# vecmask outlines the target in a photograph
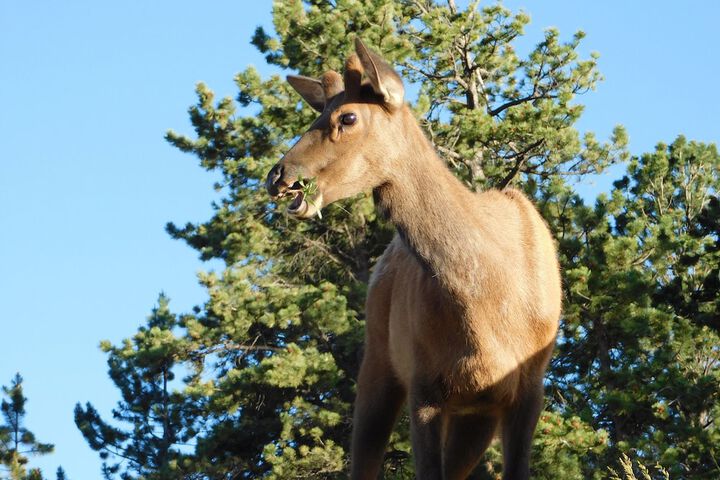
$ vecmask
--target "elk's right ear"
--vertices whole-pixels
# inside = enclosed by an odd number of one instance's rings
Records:
[[[312,108],[321,113],[323,112],[325,104],[325,96],[322,82],[320,80],[304,76],[288,75],[287,80],[290,84]]]
[[[404,88],[401,80],[399,76],[391,66],[380,56],[366,47],[360,39],[356,36],[355,43],[355,47],[357,55],[364,69],[365,74],[372,85],[375,92],[382,97],[386,105],[394,109],[403,106]]]

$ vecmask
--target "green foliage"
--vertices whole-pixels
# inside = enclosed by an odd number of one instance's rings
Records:
[[[167,297],[161,295],[157,306],[148,319],[146,327],[142,327],[131,339],[124,340],[120,346],[114,346],[106,341],[101,343],[102,350],[108,354],[109,375],[122,394],[122,399],[113,411],[114,420],[132,426],[128,431],[102,420],[96,409],[89,403],[84,407],[77,403],[75,409],[75,423],[92,449],[100,452],[100,456],[103,460],[103,478],[142,479],[173,479],[185,472],[185,455],[177,448],[195,435],[197,408],[192,398],[172,391],[170,384],[175,377],[174,369],[177,359],[185,355],[186,343],[183,339],[175,337],[173,330],[178,323],[176,317],[170,312]]]
[[[616,182],[609,196],[600,196],[593,210],[581,206],[563,218],[567,246],[562,250],[566,254],[567,303],[560,353],[552,373],[563,402],[594,425],[609,430],[614,447],[607,452],[606,466],[619,450],[637,449],[641,457],[664,465],[675,479],[698,475],[713,476],[720,473],[715,460],[720,433],[714,422],[719,412],[717,398],[720,388],[718,320],[718,231],[717,215],[720,158],[715,147],[688,141],[680,136],[671,146],[660,144],[654,153],[631,159],[627,176]]]
[[[0,411],[2,412],[3,422],[0,426],[0,465],[6,468],[9,480],[42,480],[42,472],[38,469],[26,470],[30,455],[43,455],[51,453],[54,449],[54,445],[37,441],[34,434],[23,425],[26,413],[25,406],[27,399],[23,393],[23,378],[18,372],[11,382],[10,387],[3,386],[2,390],[7,399],[3,398],[0,404]]]
[[[717,150],[712,146],[679,140],[628,162],[628,174],[590,208],[574,193],[572,181],[627,160],[625,129],[616,127],[607,142],[574,128],[583,110],[580,97],[598,84],[597,54],[582,60],[577,51],[584,34],[578,31],[567,40],[551,28],[525,58],[518,55],[513,45],[530,18],[495,5],[458,10],[453,2],[369,0],[290,0],[274,2],[274,33],[258,28],[252,40],[273,66],[313,76],[331,68],[339,71],[356,35],[383,53],[410,82],[408,99],[430,139],[451,168],[471,189],[514,184],[533,197],[557,238],[564,274],[566,298],[557,354],[548,375],[549,402],[538,427],[534,445],[533,478],[603,478],[622,452],[633,452],[641,463],[664,465],[675,478],[717,476],[718,359],[720,319],[720,212]],[[189,111],[194,137],[168,132],[166,138],[174,146],[197,157],[202,168],[221,174],[213,217],[200,224],[167,225],[169,234],[196,249],[203,260],[221,259],[224,271],[199,276],[208,293],[207,303],[178,318],[169,313],[164,297],[144,328],[120,346],[102,344],[109,357],[110,375],[124,396],[113,415],[133,428],[126,431],[104,422],[90,404],[76,407],[76,422],[88,441],[106,460],[105,477],[136,478],[345,478],[354,384],[361,352],[364,298],[371,267],[392,236],[392,228],[379,218],[368,194],[328,206],[321,219],[295,222],[269,201],[263,185],[267,171],[316,116],[278,75],[264,79],[251,67],[235,76],[239,96],[217,100],[207,85],[197,85],[198,102]],[[392,435],[385,463],[385,478],[414,478],[405,416]],[[496,478],[501,468],[499,447],[493,444],[477,471],[476,478]],[[168,385],[176,371],[186,374],[172,391]]]

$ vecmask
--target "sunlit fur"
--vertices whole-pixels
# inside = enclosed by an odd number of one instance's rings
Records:
[[[517,190],[471,192],[448,170],[422,132],[409,108],[403,102],[403,85],[396,73],[379,57],[358,41],[355,54],[347,61],[344,79],[332,71],[324,75],[320,83],[327,98],[321,116],[280,162],[286,178],[268,180],[268,190],[289,184],[298,176],[316,178],[319,189],[317,208],[372,188],[378,207],[399,230],[374,269],[367,298],[365,350],[358,381],[353,427],[351,476],[355,479],[376,479],[380,471],[388,438],[404,402],[409,404],[413,452],[418,479],[463,479],[471,473],[497,431],[503,436],[504,479],[528,479],[531,440],[543,402],[543,376],[553,348],[561,309],[560,279],[555,247],[546,225],[530,201]],[[354,112],[359,120],[350,127],[341,127],[338,119],[346,112]],[[300,94],[309,99],[308,86],[293,82]],[[317,210],[311,206],[296,216],[313,216]],[[360,84],[363,71],[368,81]]]

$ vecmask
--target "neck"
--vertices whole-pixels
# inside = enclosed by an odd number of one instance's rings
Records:
[[[443,161],[439,158],[413,118],[407,118],[404,144],[397,162],[401,167],[397,168],[398,175],[376,189],[375,194],[378,205],[397,228],[403,240],[429,274],[436,278],[443,287],[454,294],[471,294],[477,287],[480,275],[485,274],[479,267],[483,247],[482,232],[475,219],[482,214],[474,193],[469,190],[448,170]]]

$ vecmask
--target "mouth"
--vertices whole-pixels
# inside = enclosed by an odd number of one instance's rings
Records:
[[[277,195],[277,198],[291,197],[293,199],[286,209],[289,214],[299,218],[309,218],[317,214],[321,219],[320,207],[322,200],[322,195],[315,187],[314,191],[308,191],[307,183],[302,181],[297,181],[289,186],[283,191]]]
[[[288,208],[288,212],[294,214],[300,213],[300,211],[307,202],[305,200],[305,195],[303,191],[295,191],[290,193],[293,195],[293,199]]]

